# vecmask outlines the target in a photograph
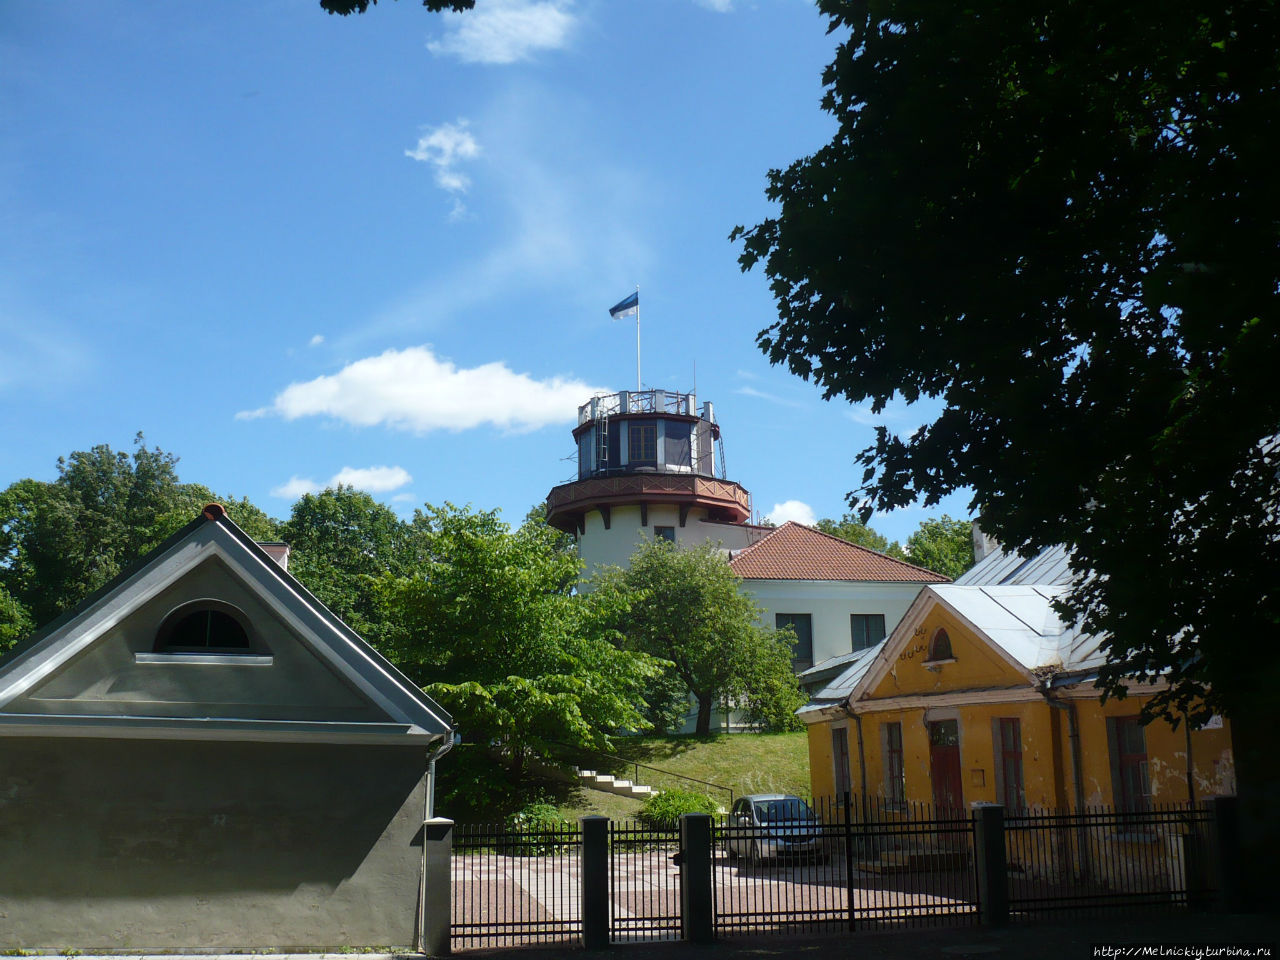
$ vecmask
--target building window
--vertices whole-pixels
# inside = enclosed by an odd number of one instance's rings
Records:
[[[883,614],[851,614],[851,651],[866,649],[880,642],[885,636],[885,618]]]
[[[995,762],[997,777],[997,796],[1007,811],[1023,810],[1025,802],[1021,744],[1020,718],[997,718],[993,721],[994,727]]]
[[[668,541],[675,544],[676,539],[675,528],[672,526],[654,526],[654,533],[655,539]]]
[[[813,665],[812,632],[812,618],[810,614],[800,614],[780,613],[775,615],[775,628],[780,629],[790,626],[796,635],[792,650],[792,664],[794,672],[807,669]]]
[[[928,650],[928,661],[950,660],[954,658],[948,632],[943,628],[938,628],[933,635]]]
[[[831,734],[832,738],[833,770],[834,776],[834,791],[837,798],[847,797],[851,791],[851,775],[848,732],[847,727],[832,728]]]
[[[1151,794],[1144,727],[1139,716],[1125,717],[1110,717],[1107,721],[1113,780],[1113,795],[1117,809],[1124,812],[1148,810],[1150,806]]]
[[[881,724],[883,747],[885,785],[884,796],[894,806],[905,804],[905,771],[903,755],[902,728],[899,722]]]
[[[248,654],[254,652],[251,625],[242,611],[230,604],[219,600],[203,599],[182,605],[170,613],[162,623],[157,633],[154,649],[157,653],[184,654]]]
[[[628,427],[628,465],[643,464],[657,465],[657,425],[652,422],[631,422]]]

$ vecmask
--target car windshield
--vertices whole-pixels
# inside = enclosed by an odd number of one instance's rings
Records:
[[[756,802],[754,806],[758,820],[762,823],[769,823],[791,821],[810,821],[814,819],[813,815],[808,806],[803,800],[795,797],[788,797],[780,799]]]

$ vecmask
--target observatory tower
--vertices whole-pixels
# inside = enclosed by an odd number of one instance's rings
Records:
[[[751,515],[750,495],[742,486],[725,478],[721,432],[710,401],[698,408],[695,395],[654,389],[596,396],[580,407],[573,435],[578,449],[578,479],[552,488],[547,499],[547,519],[553,526],[575,535],[586,575],[601,564],[626,565],[640,542],[661,537],[687,547],[711,539],[732,550],[740,549],[759,537],[758,529],[747,523]]]

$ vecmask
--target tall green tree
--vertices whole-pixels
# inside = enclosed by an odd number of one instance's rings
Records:
[[[1275,0],[1145,2],[1120,6],[1089,0],[950,4],[927,0],[818,0],[840,42],[825,75],[822,105],[838,126],[830,144],[770,175],[767,193],[780,210],[749,231],[738,228],[744,269],[763,263],[778,305],[778,320],[758,336],[768,356],[835,395],[882,410],[891,398],[939,398],[942,412],[909,439],[882,430],[860,457],[863,485],[854,495],[880,510],[970,487],[985,530],[1015,550],[1065,542],[1080,580],[1063,611],[1108,638],[1104,687],[1121,697],[1130,678],[1158,682],[1150,712],[1197,723],[1216,710],[1231,714],[1245,818],[1263,830],[1253,848],[1280,853],[1280,831],[1266,811],[1271,697],[1280,675],[1280,472],[1280,394],[1273,386],[1280,359],[1280,192],[1273,145],[1280,139],[1280,14]]]
[[[740,582],[718,550],[709,544],[682,550],[662,539],[642,545],[625,569],[606,570],[593,579],[591,596],[630,596],[630,611],[618,627],[629,649],[641,651],[671,664],[667,669],[697,701],[696,734],[709,734],[712,712],[718,701],[735,701],[751,720],[775,730],[794,726],[794,712],[803,702],[791,665],[792,634],[773,631],[758,625],[759,609],[740,589]]]
[[[954,519],[945,514],[938,518],[926,518],[908,538],[903,558],[914,564],[948,577],[954,580],[974,565],[974,554],[972,524],[968,521]]]
[[[176,471],[178,457],[157,448],[148,448],[141,433],[137,435],[132,455],[102,444],[57,460],[58,476],[54,482],[21,479],[0,493],[0,584],[27,612],[38,626],[69,609],[198,515],[201,508],[216,497],[204,486],[180,483]],[[275,523],[247,500],[227,500],[228,513],[234,520],[245,522],[254,534],[273,535]]]
[[[289,519],[280,528],[280,537],[290,545],[289,570],[327,607],[363,637],[378,646],[384,638],[387,627],[379,605],[376,581],[384,575],[403,576],[413,569],[417,559],[412,528],[388,508],[354,487],[339,485],[315,494],[306,494],[294,504]]]
[[[817,521],[815,528],[824,533],[873,550],[901,558],[903,550],[896,541],[891,542],[884,536],[860,520],[852,513],[846,513],[837,520],[822,518]]]
[[[471,805],[491,800],[518,780],[532,759],[549,757],[562,745],[604,750],[617,731],[644,729],[642,691],[658,666],[644,653],[619,649],[611,626],[625,615],[627,597],[576,594],[579,565],[576,556],[558,549],[555,530],[542,523],[527,523],[513,533],[492,511],[475,512],[447,505],[417,511],[412,525],[419,561],[405,576],[383,575],[379,584],[384,615],[393,632],[385,649],[398,666],[450,711],[466,741],[482,749],[450,760],[455,769],[448,773],[452,802]]]

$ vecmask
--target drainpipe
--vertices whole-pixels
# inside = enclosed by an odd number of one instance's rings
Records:
[[[860,714],[852,713],[856,728],[860,776],[860,787],[863,823],[867,821],[867,784],[863,735],[863,729]]]
[[[1065,711],[1067,718],[1073,783],[1076,812],[1082,815],[1085,806],[1084,802],[1083,777],[1079,726],[1075,704],[1070,701],[1062,702],[1051,696],[1049,686],[1052,679],[1046,678],[1041,684],[1040,691],[1049,707]],[[1077,846],[1081,862],[1081,879],[1088,880],[1091,876],[1091,857],[1087,832],[1083,827],[1078,830]]]
[[[422,851],[418,892],[418,905],[414,947],[420,953],[425,952],[424,937],[424,926],[426,919],[426,887],[427,853],[426,822],[434,818],[434,800],[436,777],[435,765],[437,760],[451,750],[457,738],[455,731],[449,730],[438,745],[431,750],[428,755],[426,792],[424,800],[424,810],[422,831],[419,835],[422,839]]]

